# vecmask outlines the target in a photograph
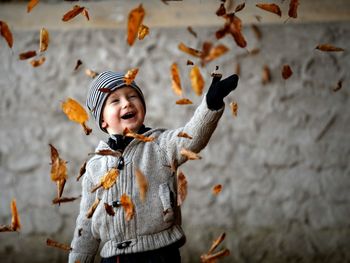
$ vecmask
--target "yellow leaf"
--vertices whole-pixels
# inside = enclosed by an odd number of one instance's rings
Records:
[[[51,177],[52,181],[59,182],[57,181],[66,180],[67,178],[67,174],[66,161],[60,158],[57,149],[51,144],[49,144],[51,151]]]
[[[143,40],[145,36],[147,36],[149,33],[149,28],[145,25],[141,24],[138,30],[138,38],[139,40]]]
[[[138,68],[135,68],[128,70],[124,77],[124,80],[127,85],[130,85],[135,78],[137,74],[139,69]]]
[[[39,51],[42,52],[46,51],[48,47],[49,43],[49,33],[47,29],[43,28],[42,28],[40,32],[40,42]]]
[[[127,35],[127,43],[131,46],[132,46],[136,38],[139,28],[142,23],[145,13],[145,11],[141,3],[138,7],[131,10],[128,16]]]
[[[172,86],[173,91],[179,96],[183,95],[182,94],[182,91],[180,77],[178,66],[176,63],[173,63],[171,67]]]
[[[204,85],[204,80],[201,74],[198,66],[194,66],[191,70],[190,72],[190,76],[192,88],[196,94],[196,95],[201,96],[203,91]]]

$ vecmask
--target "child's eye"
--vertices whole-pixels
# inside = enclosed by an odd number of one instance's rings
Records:
[[[118,103],[119,101],[119,99],[114,99],[113,98],[112,103]]]
[[[129,98],[136,98],[138,96],[136,95],[133,95],[129,96]]]

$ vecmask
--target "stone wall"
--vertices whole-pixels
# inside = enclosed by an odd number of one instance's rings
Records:
[[[238,62],[241,67],[239,88],[227,97],[226,102],[235,101],[239,104],[238,117],[233,117],[228,106],[208,146],[201,152],[202,160],[188,162],[182,168],[188,180],[188,195],[182,207],[184,228],[187,234],[187,244],[181,249],[184,262],[199,262],[200,255],[209,249],[212,240],[225,231],[226,238],[222,246],[231,249],[231,255],[219,262],[346,262],[350,260],[350,172],[349,49],[350,30],[349,23],[316,24],[294,24],[289,22],[281,25],[264,25],[260,27],[263,39],[257,40],[249,26],[244,31],[249,44],[246,50],[238,48],[230,36],[219,41],[230,47],[230,52],[201,68],[208,89],[211,79],[210,74],[219,64],[219,70],[225,77],[234,72]],[[90,119],[88,125],[93,128],[93,134],[86,136],[79,124],[70,122],[60,109],[61,102],[70,97],[84,103],[90,78],[83,73],[86,68],[101,71],[106,69],[123,70],[138,66],[140,70],[136,80],[143,90],[147,101],[146,124],[151,127],[175,128],[185,124],[201,100],[190,89],[188,58],[198,62],[178,50],[177,46],[180,41],[199,50],[204,40],[214,41],[215,28],[194,28],[199,37],[195,38],[184,29],[152,29],[151,34],[131,47],[126,45],[124,30],[102,30],[52,31],[49,49],[45,54],[47,60],[41,67],[34,68],[26,61],[20,61],[17,56],[21,52],[38,48],[38,32],[14,31],[15,44],[13,50],[9,49],[4,41],[0,39],[0,124],[0,201],[0,224],[9,224],[11,220],[10,203],[12,198],[16,198],[22,225],[20,233],[0,233],[0,262],[66,262],[67,252],[46,246],[46,239],[51,238],[63,243],[70,243],[80,201],[58,205],[50,204],[56,193],[56,187],[50,178],[50,153],[48,144],[52,143],[58,150],[61,157],[67,161],[69,177],[64,192],[64,196],[79,196],[81,187],[75,179],[81,166],[103,135]],[[186,106],[175,105],[176,98],[171,89],[170,66],[174,61],[179,64],[185,96],[193,100],[194,105]],[[313,48],[319,43],[331,43],[347,50],[340,53],[323,53]],[[272,81],[266,85],[261,84],[262,67],[266,64],[271,68]],[[283,64],[290,64],[294,73],[290,79],[283,80],[280,73]],[[215,197],[211,192],[214,184],[223,184],[223,191]],[[344,87],[336,93],[332,89],[341,78]],[[77,72],[73,71],[77,59],[82,59],[83,65]],[[247,51],[259,47],[260,53],[248,56]]]

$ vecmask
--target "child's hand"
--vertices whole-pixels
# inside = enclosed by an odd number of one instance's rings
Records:
[[[238,78],[239,80],[238,75],[234,74],[221,81],[221,74],[220,76],[216,75],[214,76],[210,87],[207,93],[206,98],[207,104],[209,109],[213,110],[217,110],[223,107],[224,104],[223,99],[232,91],[237,88]]]

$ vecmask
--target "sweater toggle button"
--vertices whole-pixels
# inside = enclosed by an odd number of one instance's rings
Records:
[[[122,170],[124,166],[124,160],[123,156],[121,156],[118,161],[117,168],[120,170]]]
[[[117,246],[118,249],[123,249],[128,247],[129,245],[130,247],[131,241],[123,241],[125,242],[118,243]]]

